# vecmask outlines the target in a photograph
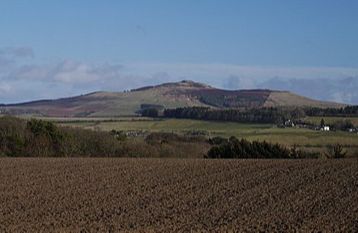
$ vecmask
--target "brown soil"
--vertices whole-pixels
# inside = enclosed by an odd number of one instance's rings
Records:
[[[305,160],[301,161],[271,160],[210,160],[146,159],[47,159],[43,158],[19,159],[0,159],[0,232],[227,232],[319,232],[358,232],[358,160]]]

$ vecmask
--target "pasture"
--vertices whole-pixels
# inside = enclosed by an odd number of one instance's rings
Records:
[[[219,122],[183,119],[167,119],[135,118],[131,117],[127,118],[114,118],[110,120],[94,119],[89,118],[72,120],[67,119],[67,121],[57,119],[58,123],[64,126],[79,127],[88,129],[109,131],[113,129],[117,130],[130,131],[161,132],[171,132],[181,134],[196,131],[205,132],[208,137],[220,136],[225,137],[235,136],[239,138],[245,138],[249,140],[257,140],[261,141],[265,140],[269,142],[282,144],[288,146],[296,145],[299,147],[315,151],[324,151],[326,146],[338,143],[343,145],[348,150],[350,155],[356,155],[358,150],[358,134],[339,131],[324,132],[301,128],[279,128],[275,125],[265,124],[252,124],[229,122]]]
[[[349,120],[354,126],[358,126],[358,117],[307,117],[306,116],[305,121],[311,123],[318,125],[320,124],[322,118],[323,120],[324,118],[325,123],[331,125],[339,121]]]

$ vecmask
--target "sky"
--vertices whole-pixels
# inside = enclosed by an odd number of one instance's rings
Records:
[[[170,1],[160,0],[145,1],[135,0],[55,0],[0,0],[0,103],[11,103],[46,98],[55,98],[82,94],[93,91],[118,91],[170,81],[186,79],[207,83],[220,88],[234,89],[265,88],[290,90],[316,99],[358,104],[358,94],[355,90],[358,86],[358,1],[354,0],[339,1],[335,0],[191,0]]]

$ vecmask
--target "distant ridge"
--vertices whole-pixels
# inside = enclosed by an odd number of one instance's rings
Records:
[[[171,88],[169,87],[176,88],[180,87],[193,88],[199,88],[206,89],[213,88],[209,85],[189,80],[184,80],[179,82],[174,82],[164,83],[159,85],[151,86],[147,86],[135,89],[130,90],[133,91],[139,91],[151,89],[156,88],[166,87]]]
[[[277,91],[265,89],[233,90],[226,90],[215,88],[209,85],[187,80],[179,82],[164,83],[159,85],[142,87],[125,92],[108,92],[100,91],[78,96],[49,100],[40,100],[22,103],[7,105],[0,105],[0,113],[6,112],[12,114],[35,114],[44,116],[63,117],[105,117],[127,115],[136,115],[145,106],[161,106],[164,108],[172,108],[190,106],[200,106],[216,108],[249,108],[272,107],[282,106],[317,107],[343,107],[343,104],[313,100],[287,91]]]

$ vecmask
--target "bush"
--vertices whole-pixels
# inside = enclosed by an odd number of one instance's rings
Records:
[[[6,116],[0,118],[0,153],[4,156],[21,156],[23,152],[23,150],[25,146],[26,138],[27,136],[25,132],[26,126],[25,122],[19,119],[12,117]]]
[[[7,156],[45,156],[43,157],[54,156],[117,156],[121,155],[122,147],[120,140],[116,137],[107,132],[97,132],[89,130],[74,128],[58,127],[51,122],[33,119],[27,122],[13,117],[2,117],[0,120],[0,154]]]
[[[331,145],[327,146],[327,150],[326,157],[329,158],[336,159],[340,159],[345,157],[347,153],[348,152],[344,150],[342,145],[338,144],[334,144],[336,145]]]
[[[212,145],[219,145],[224,143],[228,141],[229,140],[221,137],[214,137],[212,138],[211,138],[207,141]]]
[[[180,135],[173,133],[159,132],[155,132],[157,133],[152,133],[147,136],[145,140],[148,144],[156,144],[160,143],[160,144],[172,142],[206,142],[206,138],[203,136]]]
[[[333,125],[333,127],[338,130],[347,131],[349,129],[351,129],[355,127],[351,121],[347,119],[343,120],[336,121]]]
[[[60,127],[50,122],[33,119],[28,121],[22,120],[12,117],[0,117],[0,156],[13,156],[50,157],[60,156],[63,157],[73,157],[77,156],[92,157],[120,157],[124,156],[131,157],[202,157],[208,150],[210,146],[206,141],[205,137],[201,136],[185,136],[169,133],[155,133],[151,134],[144,140],[141,138],[134,138],[127,139],[125,132],[114,130],[110,132],[96,131],[66,127]]]
[[[120,141],[124,141],[127,140],[127,134],[126,136],[125,132],[121,131],[118,131],[113,129],[113,130],[110,131],[113,136],[118,140]]]
[[[299,149],[297,145],[293,145],[290,149],[290,157],[293,158],[299,159],[310,158],[318,158],[320,157],[320,153],[318,152],[312,152]]]
[[[221,138],[212,138],[210,144],[215,145],[208,152],[206,157],[209,158],[284,158],[288,159],[307,158],[312,158],[317,156],[312,153],[306,152],[297,149],[297,146],[292,147],[290,150],[283,146],[282,145],[256,141],[250,142],[244,139],[239,140],[235,137],[230,137],[228,141]]]
[[[159,110],[155,108],[149,108],[141,110],[141,115],[145,117],[158,117],[159,115]]]

